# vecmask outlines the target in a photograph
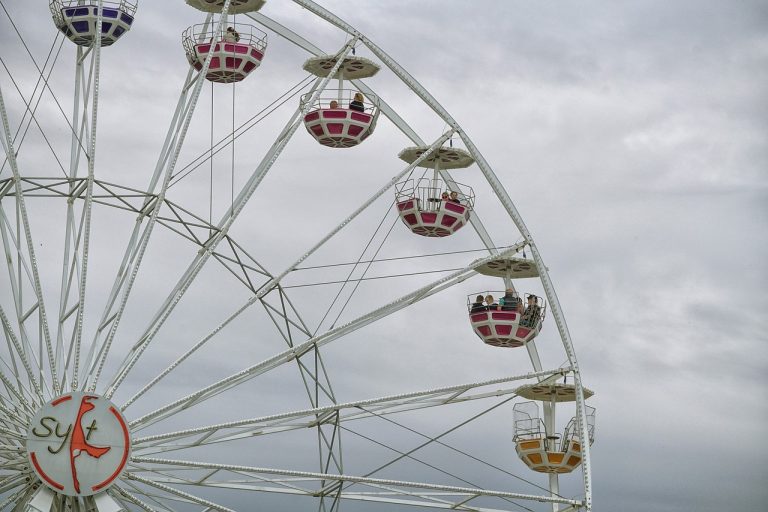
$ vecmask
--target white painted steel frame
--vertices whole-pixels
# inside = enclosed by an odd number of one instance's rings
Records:
[[[399,298],[385,305],[336,328],[329,330],[287,350],[229,376],[173,402],[165,405],[129,423],[132,432],[136,432],[153,424],[212,397],[224,391],[262,374],[303,355],[315,347],[323,346],[382,318],[440,292],[476,275],[474,269],[497,257],[493,255],[477,260],[469,265]],[[502,255],[513,254],[521,249],[526,244],[520,243],[498,254]]]
[[[174,115],[174,121],[178,120],[180,124],[173,123],[166,138],[166,143],[159,159],[149,190],[151,193],[164,167],[163,182],[150,214],[149,219],[140,238],[140,243],[133,247],[143,215],[139,216],[131,241],[122,262],[126,263],[129,259],[133,261],[130,273],[126,281],[122,266],[116,278],[113,294],[125,283],[119,307],[112,317],[107,309],[102,319],[111,322],[110,329],[102,345],[96,350],[98,339],[94,340],[90,356],[94,358],[91,367],[89,387],[90,392],[95,391],[98,381],[127,302],[160,211],[160,207],[166,194],[198,101],[204,80],[213,57],[213,51],[206,58],[201,69],[192,81],[188,78],[192,76],[191,68],[188,74],[187,84],[184,88]],[[217,33],[222,33],[231,0],[225,0],[217,28]],[[188,102],[184,103],[185,94],[193,83],[194,88]],[[114,388],[109,388],[105,394],[106,398],[111,398]],[[209,15],[205,23],[209,23],[213,15]],[[179,120],[179,112],[185,113]]]
[[[517,388],[495,388],[491,391],[479,389],[523,380],[540,379],[540,382],[550,382],[572,373],[568,368],[555,369],[471,383],[338,404],[328,406],[276,414],[250,419],[229,422],[132,439],[133,453],[142,456],[151,453],[172,451],[189,447],[217,443],[228,440],[281,431],[306,428],[326,422],[338,413],[342,413],[339,418],[345,422],[427,408],[513,394]],[[201,438],[189,441],[183,445],[166,443],[197,437]],[[472,390],[476,394],[469,395]]]
[[[358,38],[365,44],[384,62],[413,90],[454,128],[447,134],[448,138],[455,130],[461,136],[467,146],[473,153],[483,171],[494,189],[497,193],[520,230],[523,234],[526,240],[525,244],[519,244],[515,250],[519,250],[522,246],[526,244],[531,246],[536,262],[543,274],[547,273],[536,250],[529,233],[525,230],[521,220],[514,207],[501,186],[483,159],[482,161],[478,157],[482,158],[458,125],[442,109],[431,96],[408,75],[384,54],[373,45],[361,35],[343,23],[340,26],[338,18],[323,16],[327,12],[318,7],[314,3],[297,1],[298,4],[305,6],[310,5],[319,10],[313,10],[311,7],[309,10],[322,17],[324,17],[347,32],[353,35],[353,39],[344,47],[347,53]],[[470,271],[478,265],[472,265],[459,272],[453,274],[402,298],[397,301],[355,320],[344,326],[326,333],[327,337],[320,336],[312,339],[302,344],[292,348],[292,351],[285,362],[295,359],[306,353],[306,349],[316,348],[321,344],[327,343],[361,326],[376,320],[412,303],[422,299],[474,275]],[[192,281],[204,262],[208,259],[210,255],[215,255],[214,250],[219,243],[226,238],[226,233],[229,227],[250,196],[258,185],[264,175],[272,165],[289,138],[299,125],[300,113],[295,115],[292,121],[286,128],[273,146],[274,150],[276,145],[280,149],[270,152],[262,163],[257,169],[249,182],[238,197],[237,207],[233,207],[231,211],[227,213],[220,223],[221,228],[217,230],[213,237],[204,244],[206,248],[203,254],[202,263],[199,264],[188,279],[186,286]],[[88,227],[90,224],[90,211],[93,201],[93,185],[95,181],[93,174],[93,168],[95,152],[95,137],[96,115],[97,108],[96,99],[97,94],[94,94],[94,105],[92,109],[91,130],[89,130],[91,143],[89,146],[89,171],[87,180],[86,203],[85,212],[88,218],[85,224],[85,232],[81,231],[77,233],[84,233],[86,238],[89,231]],[[185,126],[179,132],[178,128],[169,130],[168,137],[156,171],[150,189],[153,189],[158,179],[161,164],[166,161],[169,155],[168,151],[171,145],[177,149],[171,164],[166,167],[166,178],[172,174],[173,167],[182,143],[188,121]],[[28,247],[30,264],[27,264],[26,260],[19,262],[19,274],[21,274],[22,267],[32,270],[32,277],[33,285],[36,289],[39,301],[27,312],[22,311],[16,312],[20,317],[28,318],[30,313],[38,309],[42,310],[41,318],[45,318],[44,311],[41,298],[42,294],[39,290],[39,277],[34,277],[36,266],[33,249],[32,247]],[[159,221],[159,212],[161,204],[164,204],[164,192],[167,190],[168,180],[166,179],[160,192],[155,199],[147,199],[145,206],[142,211],[137,220],[137,228],[146,216],[148,210],[152,212],[149,224],[150,226]],[[143,249],[138,252],[132,250],[137,246],[135,243],[138,237],[134,236],[132,239],[132,244],[126,252],[124,264],[121,268],[121,273],[116,280],[117,292],[123,285],[125,277],[123,273],[126,266],[125,263],[132,262],[134,270],[131,275],[133,279],[141,261],[140,255],[137,260],[135,254],[143,254]],[[92,362],[89,366],[91,376],[94,365],[98,364],[98,368],[96,372],[96,378],[91,381],[90,389],[95,389],[100,371],[107,354],[108,346],[98,350],[93,349],[97,346],[95,340],[92,349],[92,356],[87,359]],[[180,99],[179,106],[174,117],[174,126],[182,111],[184,114],[183,118],[186,120],[190,119],[199,93],[199,86],[202,80],[198,79],[192,101],[184,105],[184,94]],[[386,109],[383,110],[387,116],[394,121],[396,125],[414,140],[417,144],[424,145],[421,140],[394,111],[385,105]],[[14,154],[10,137],[10,130],[7,124],[7,119],[4,114],[4,105],[0,103],[3,111],[4,130],[5,134],[4,147],[13,168],[15,164]],[[301,476],[316,478],[331,480],[335,479],[339,480],[358,481],[365,483],[362,478],[339,475],[331,475],[324,473],[305,473]],[[22,214],[22,220],[26,214],[23,196],[20,190],[21,179],[16,169],[14,176],[13,185],[16,191],[16,195],[17,199],[20,204],[19,208]],[[118,488],[112,495],[122,497],[146,510],[150,510],[149,506],[132,496],[128,491]],[[473,224],[480,237],[486,244],[491,252],[495,251],[494,246],[485,230],[477,219],[474,220]],[[141,354],[139,351],[137,356],[133,359],[129,359],[128,365],[123,367],[128,369],[123,373],[119,373],[109,389],[111,395]],[[78,310],[78,315],[81,315],[82,306],[84,302],[85,276],[85,271],[80,273],[80,279],[79,300],[77,304]],[[183,284],[181,287],[177,286],[177,289],[172,296],[174,300],[167,303],[167,314],[170,314],[170,312],[183,294],[185,287]],[[179,494],[179,490],[172,490],[179,496],[196,503],[205,504],[221,510],[227,510],[215,504],[211,504],[200,499],[189,495]],[[19,404],[24,405],[27,409],[27,415],[32,410],[28,408],[32,404],[23,396],[25,391],[20,389],[18,393],[11,393],[19,399]],[[547,281],[543,281],[551,304],[555,304],[550,294],[554,294],[554,290],[552,289],[547,276]],[[292,266],[294,268],[329,238],[334,235],[333,231],[330,235]],[[563,330],[567,339],[567,344],[570,344],[570,339],[567,335],[567,329],[563,321],[557,324],[563,338]],[[4,320],[3,324],[6,337],[11,338],[13,333],[12,326],[5,326],[10,323]],[[50,370],[54,375],[53,381],[55,386],[58,381],[55,377],[56,365],[56,361],[49,362]],[[447,490],[448,488],[444,486],[433,486],[429,487],[429,484],[416,484],[417,487]],[[367,479],[367,483],[375,483],[382,486],[387,481],[393,486],[392,481],[388,481],[373,479]],[[148,234],[141,237],[138,246],[145,248],[149,238]],[[3,427],[2,432],[11,437],[19,437],[14,431]],[[27,350],[16,341],[13,343],[18,353],[21,354]],[[577,383],[577,388],[581,393],[580,380],[578,374],[578,367],[574,365],[575,375]],[[553,503],[566,503],[560,499],[552,500],[540,497],[535,497],[541,501],[550,501]],[[273,286],[278,286],[281,278],[292,269],[289,269],[279,277],[273,280]],[[575,363],[575,355],[572,350],[568,351],[568,347],[565,347],[570,359]],[[78,149],[74,147],[76,137],[73,128],[73,155],[78,153]],[[25,236],[29,244],[31,237],[27,224],[25,231]],[[84,256],[82,259],[87,260],[87,241],[83,246]],[[78,190],[70,190],[70,195],[79,196],[82,189]],[[588,500],[585,502],[588,510],[590,506],[589,500],[590,496],[590,491],[587,487],[587,496]],[[9,414],[9,418],[15,418],[19,421],[23,422],[23,418],[13,414]],[[188,89],[194,82],[188,79],[184,92],[186,93]],[[117,317],[105,314],[107,322],[111,322]],[[446,172],[443,177],[447,182],[451,183],[452,179]],[[283,472],[274,474],[287,474],[289,472],[285,470],[265,470],[269,471]],[[580,502],[571,500],[569,503],[575,506],[582,506]],[[353,216],[341,224],[338,228],[340,231]],[[315,94],[319,94],[323,89],[325,85],[323,82]],[[130,290],[130,285],[123,295],[126,300]],[[200,403],[196,400],[185,405],[185,407]],[[262,373],[269,370],[262,367],[258,373]],[[81,327],[75,327],[78,331],[77,336],[80,336]],[[152,340],[149,336],[143,348]],[[453,505],[459,509],[464,509],[463,505]],[[151,229],[145,228],[144,233],[151,233]],[[361,89],[365,90],[364,84],[357,84]],[[50,339],[48,344],[49,360],[50,358]],[[28,376],[31,377],[33,372],[27,369]],[[189,268],[192,269],[197,265],[194,262]],[[510,250],[503,253],[504,255],[515,251]],[[7,389],[8,387],[5,377],[3,381]],[[87,268],[87,262],[80,268]],[[407,81],[404,77],[410,78],[412,82]],[[0,101],[2,101],[2,93],[0,90]],[[366,207],[368,205],[364,205],[357,213]],[[284,318],[288,317],[284,309]],[[398,484],[412,484],[405,482],[401,482]],[[111,323],[116,329],[116,322]],[[160,326],[165,319],[161,318]],[[588,465],[585,464],[585,470],[588,470]],[[63,309],[71,311],[71,307]],[[40,361],[40,366],[42,370],[42,361]],[[290,472],[296,475],[299,472]],[[81,326],[81,320],[77,323]],[[28,359],[25,365],[29,365]],[[507,202],[503,201],[506,196]],[[12,450],[7,453],[13,454]],[[19,256],[21,251],[17,250]],[[227,0],[227,7],[230,1]],[[74,110],[77,112],[77,105]],[[77,239],[82,235],[78,234]],[[400,302],[406,299],[407,298],[406,302]],[[493,187],[495,183],[498,187]],[[43,323],[47,328],[47,323]],[[536,362],[533,367],[537,367]],[[540,378],[545,378],[541,374]],[[206,62],[206,67],[209,63],[210,62]],[[155,328],[154,333],[158,332]],[[18,380],[18,371],[16,375]],[[333,75],[332,71],[329,76]],[[5,252],[8,253],[7,247]],[[173,140],[169,140],[172,136]],[[115,297],[118,293],[114,293]],[[230,382],[225,385],[232,384]],[[217,388],[216,392],[220,392]],[[130,401],[126,405],[130,405]],[[454,490],[458,488],[450,488]],[[74,272],[69,275],[74,275]],[[428,101],[430,98],[432,102]],[[233,468],[237,466],[230,466]],[[252,373],[249,377],[253,376]],[[100,37],[100,31],[98,37]],[[202,397],[202,395],[196,398]],[[585,479],[588,479],[588,475]],[[467,492],[466,490],[461,492]]]
[[[268,468],[208,463],[157,458],[133,457],[131,462],[136,463],[154,464],[159,466],[182,467],[220,471],[227,471],[239,474],[264,474],[299,478],[306,481],[319,480],[327,480],[368,485],[386,490],[389,494],[408,495],[426,499],[421,503],[398,502],[402,504],[415,505],[431,508],[450,508],[456,510],[489,510],[482,508],[477,508],[465,505],[469,499],[483,496],[527,500],[550,503],[582,506],[582,501],[558,497],[550,497],[510,492],[413,482],[346,475],[336,475]],[[442,491],[441,496],[458,496],[461,500],[456,503],[432,503],[429,495],[419,495],[411,492],[405,493],[396,491],[400,487],[433,491]],[[199,485],[206,485],[205,481],[212,475],[203,479],[189,480],[165,474],[161,469],[153,468],[148,470],[167,477],[169,483]],[[247,490],[249,485],[239,482],[230,483],[210,484],[214,487]],[[127,478],[152,485],[155,481],[149,480],[137,475],[136,471],[127,472]],[[314,496],[316,491],[304,490],[303,494]],[[356,499],[351,496],[345,496],[345,499]],[[266,489],[256,489],[262,492]]]
[[[16,236],[14,237],[2,204],[0,202],[0,232],[2,236],[6,260],[10,276],[11,292],[14,302],[23,349],[18,353],[19,357],[35,356],[27,332],[26,323],[33,313],[37,311],[39,325],[42,331],[41,345],[44,341],[48,359],[48,369],[51,374],[51,381],[56,385],[56,368],[40,278],[25,200],[20,187],[20,176],[3,94],[2,87],[0,87],[0,115],[3,129],[2,144],[12,172],[17,214]],[[32,286],[36,302],[25,312],[23,292],[23,272]],[[38,358],[40,383],[44,381],[44,366],[41,346]],[[38,388],[39,392],[30,403],[43,403],[42,389]],[[22,251],[21,237],[22,229],[26,247],[26,258]],[[13,257],[15,253],[16,259],[17,273],[14,274]],[[9,332],[10,325],[3,322],[4,331]],[[19,377],[17,369],[14,373],[18,382]],[[9,238],[17,251],[12,250]],[[8,388],[4,375],[3,382]],[[19,392],[22,387],[19,380]],[[21,225],[17,222],[21,218]]]
[[[107,388],[105,395],[109,399],[134,366],[155,336],[209,258],[212,252],[223,239],[230,227],[289,141],[291,137],[300,125],[303,117],[311,107],[311,101],[303,110],[299,109],[292,117],[234,201],[234,205],[225,214],[218,224],[218,231],[206,243],[205,249],[199,252],[193,260],[146,330],[143,336],[136,343]],[[322,92],[329,80],[326,76],[313,93],[312,102]],[[340,54],[344,57],[354,45],[354,41],[349,41]],[[339,60],[336,67],[343,61]]]
[[[87,137],[88,143],[86,149],[87,177],[82,185],[85,190],[85,198],[78,225],[76,221],[75,202],[68,203],[66,216],[64,256],[63,260],[56,348],[56,363],[62,364],[62,381],[60,386],[56,383],[54,395],[67,385],[67,371],[72,364],[72,388],[77,388],[78,382],[88,267],[93,196],[99,88],[101,45],[101,32],[102,17],[100,0],[97,21],[97,33],[94,47],[84,50],[82,46],[76,46],[75,78],[69,171],[68,178],[77,178],[81,154],[82,140]],[[64,344],[65,324],[72,314],[76,314],[69,342],[69,352],[64,356]],[[75,290],[75,303],[70,306],[69,301],[73,286]],[[74,181],[70,186],[70,193],[74,195],[77,191]],[[83,73],[87,66],[90,70],[87,79]],[[84,64],[90,56],[90,67]],[[88,106],[90,96],[90,119]],[[65,357],[63,365],[60,359]]]

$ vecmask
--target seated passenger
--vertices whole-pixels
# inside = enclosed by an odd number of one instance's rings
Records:
[[[500,310],[500,306],[496,303],[494,297],[490,294],[485,297],[486,309],[489,311],[493,311]]]
[[[455,191],[451,191],[450,193],[450,197],[449,201],[453,202],[454,203],[461,204],[461,202],[458,198],[458,193]]]
[[[239,42],[240,38],[240,36],[238,32],[232,27],[228,27],[224,35],[224,41],[228,42],[233,43]]]
[[[538,304],[538,298],[534,295],[528,295],[528,304],[522,316],[520,321],[520,325],[531,328],[535,327],[539,320],[541,308]]]
[[[350,110],[354,110],[360,112],[364,112],[365,110],[363,99],[363,95],[359,92],[355,93],[353,101],[350,102],[349,107]]]
[[[482,295],[477,295],[474,303],[471,304],[470,314],[471,313],[472,314],[486,311],[486,307],[484,306],[483,301],[484,299]]]
[[[339,107],[338,101],[334,100],[333,99],[330,103],[330,108],[333,109],[338,109]]]
[[[504,295],[499,302],[502,307],[502,311],[512,311],[520,313],[523,313],[523,307],[521,299],[517,295],[512,288],[507,288]]]

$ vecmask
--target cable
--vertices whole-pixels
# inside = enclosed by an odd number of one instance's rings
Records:
[[[60,54],[65,38],[62,38],[47,77],[45,77],[44,71],[47,67],[60,34],[58,32],[52,44],[43,66],[43,70],[41,70],[33,59],[33,63],[39,72],[39,76],[32,93],[30,103],[36,96],[41,80],[45,85],[53,70]],[[13,143],[15,144],[26,120],[27,112],[31,114],[30,119],[21,137],[20,143],[15,146],[18,153],[25,139],[32,122],[34,120],[39,129],[40,127],[36,120],[35,115],[43,96],[42,91],[35,104],[34,108],[30,110],[28,105],[17,130],[13,138]],[[0,174],[3,171],[8,161],[7,156],[0,167]],[[11,72],[3,61],[3,66],[11,77]],[[19,93],[24,101],[23,95]]]
[[[440,468],[423,460],[404,453],[393,447],[348,428],[343,426],[339,426],[340,429],[360,437],[368,441],[404,456],[419,463],[446,475],[456,479],[463,483],[473,487],[480,488],[480,485],[474,483],[448,471]],[[504,500],[530,512],[534,512],[533,509],[524,506],[511,500],[510,498],[501,498]]]
[[[402,427],[427,439],[427,441],[376,469],[362,476],[368,477],[395,463],[405,457],[409,456],[424,447],[434,442],[467,456],[479,462],[484,463],[501,471],[508,475],[547,492],[552,492],[547,488],[545,488],[507,471],[485,462],[480,459],[452,447],[438,440],[455,431],[469,423],[517,398],[518,394],[513,395],[492,406],[434,437],[430,437],[415,430],[400,424],[390,419],[361,407],[360,409],[380,418]],[[557,497],[564,498],[560,494],[552,493]]]
[[[497,466],[472,455],[436,439],[436,443],[458,453],[490,467],[531,485],[541,490],[548,492],[551,491],[547,488],[539,485],[526,479]],[[427,439],[429,439],[429,436],[389,418],[384,415],[376,413],[367,409],[360,407],[360,409],[381,419],[391,423],[397,426]],[[556,494],[556,496],[563,498],[564,496]],[[515,395],[512,398],[519,396]]]
[[[32,119],[38,127],[42,136],[54,157],[65,178],[68,176],[58,156],[52,146],[48,138],[34,115],[31,115]],[[10,71],[6,65],[4,60],[0,56],[0,62],[8,74],[10,79],[21,98],[27,109],[27,111],[31,112],[30,104],[25,99],[22,92]],[[16,148],[17,155],[20,148]],[[3,168],[4,168],[7,158],[5,163],[4,161]]]
[[[351,277],[360,262],[381,228],[388,215],[392,205],[390,204],[376,229],[362,251],[358,260],[348,274],[346,279],[342,281],[338,281],[334,284],[343,283],[330,305],[326,311],[313,334],[313,336],[316,335],[328,315],[343,291],[346,285],[346,283],[351,281]],[[330,282],[325,284],[331,284]]]
[[[409,256],[386,258],[376,259],[358,262],[360,263],[379,262],[383,262],[421,258],[448,255],[487,251],[493,249],[503,250],[512,247],[512,245],[505,246],[456,251]],[[346,263],[341,263],[302,267],[296,267],[293,271],[317,269],[351,265],[355,264],[355,262],[348,262]]]
[[[37,64],[32,54],[12,18],[8,12],[2,0],[0,0],[0,5],[5,13],[19,38],[27,53],[30,57],[38,72],[42,75],[42,71]],[[52,96],[59,110],[66,120],[71,131],[75,132],[73,125],[69,121],[67,116],[49,84],[46,78],[44,80],[45,84]],[[65,38],[62,37],[62,45]],[[55,59],[53,64],[55,65],[57,59]],[[60,36],[57,33],[57,38]],[[58,51],[57,53],[57,57],[58,59]]]
[[[373,263],[369,263],[356,283],[352,291],[329,328],[334,328],[339,319],[354,295],[371,266]],[[389,230],[372,257],[375,259],[400,218],[396,217],[395,218]]]
[[[283,289],[297,288],[333,284],[361,281],[370,280],[374,280],[401,277],[420,275],[426,274],[446,272],[453,272],[463,270],[464,266],[460,268],[447,269],[397,274],[354,279],[350,279],[334,281],[323,282],[286,286],[282,286]]]
[[[234,212],[234,196],[235,164],[235,116],[236,90],[236,82],[233,80],[232,87],[232,131],[231,154],[231,201],[230,212]]]
[[[214,100],[215,96],[214,83],[211,81],[211,104],[210,127],[210,155],[209,159],[210,163],[209,196],[209,225],[213,225],[213,184],[214,164],[213,157],[214,155],[213,151],[214,127]]]
[[[308,75],[286,92],[238,127],[236,131],[243,129],[244,130],[233,138],[236,139],[243,135],[297,94],[314,79],[312,75]],[[175,185],[207,161],[205,157],[207,153],[204,153],[194,159],[183,168],[173,175],[169,188]],[[221,145],[229,139],[229,135],[227,135],[211,147],[211,155],[216,155],[225,148],[228,144]],[[266,111],[285,97],[281,103],[268,112]],[[252,122],[254,123],[244,129],[243,128]],[[261,119],[255,120],[261,115]],[[298,89],[292,93],[293,89]],[[213,151],[214,147],[217,150]]]

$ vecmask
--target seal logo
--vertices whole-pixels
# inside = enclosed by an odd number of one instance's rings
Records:
[[[61,396],[44,405],[31,421],[27,437],[27,449],[30,462],[40,480],[56,492],[69,496],[91,496],[108,488],[120,476],[129,458],[131,446],[127,423],[117,407],[108,400],[96,394],[73,392]]]

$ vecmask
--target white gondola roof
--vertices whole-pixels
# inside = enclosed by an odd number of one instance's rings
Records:
[[[485,275],[494,277],[527,278],[539,277],[539,273],[534,261],[529,259],[513,257],[506,257],[492,260],[481,266],[476,268],[476,272]]]
[[[418,166],[428,168],[435,168],[435,162],[439,160],[439,167],[442,169],[458,169],[468,167],[474,163],[474,159],[465,149],[446,147],[441,147],[433,152],[430,156],[423,160]],[[409,164],[413,162],[429,149],[425,146],[407,147],[399,153],[398,157]]]
[[[348,56],[344,58],[341,67],[341,71],[343,71],[343,78],[350,80],[368,78],[376,74],[379,70],[380,66],[368,59],[362,57],[352,56]],[[338,61],[338,56],[334,55],[324,55],[311,58],[306,61],[303,66],[304,70],[319,77],[327,77]],[[339,72],[338,72],[331,78],[339,78]]]
[[[267,0],[231,0],[228,14],[238,14],[256,11],[262,8]],[[186,0],[187,4],[195,8],[204,12],[215,13],[220,13],[225,3],[225,0]]]
[[[548,402],[552,401],[554,395],[554,402],[571,402],[576,400],[576,387],[572,384],[552,383],[550,384],[533,384],[522,386],[516,389],[515,393],[522,397],[527,399]],[[587,399],[594,395],[594,392],[586,388],[583,388],[584,398]]]

